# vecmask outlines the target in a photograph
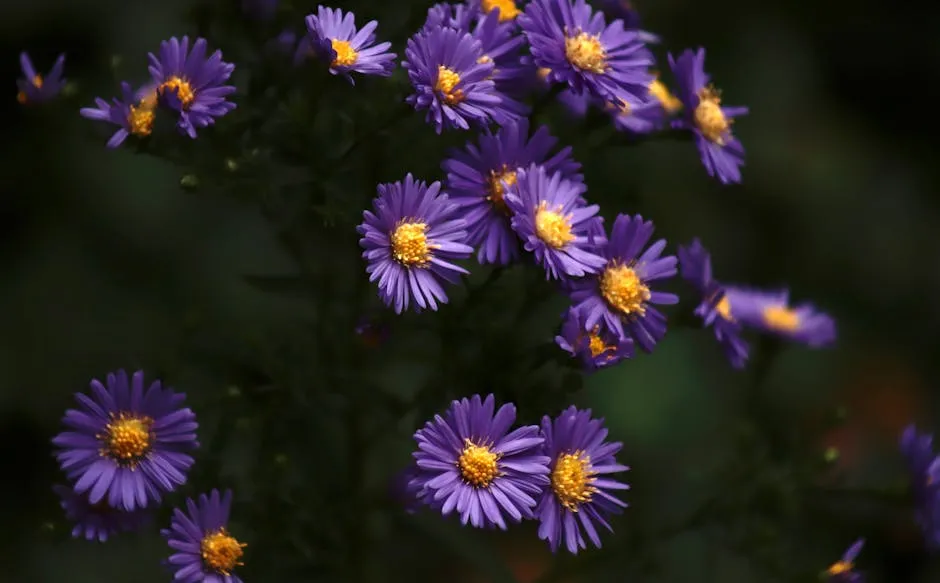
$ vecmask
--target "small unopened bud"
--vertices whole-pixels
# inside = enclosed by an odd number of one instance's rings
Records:
[[[183,176],[180,180],[180,186],[187,190],[194,190],[199,187],[199,182],[198,177],[192,174],[188,174]]]
[[[231,158],[225,159],[225,166],[228,171],[233,172],[237,171],[239,169],[239,165],[237,161]]]
[[[823,460],[828,464],[833,464],[838,461],[840,457],[840,453],[837,447],[828,447],[825,451],[823,455]]]

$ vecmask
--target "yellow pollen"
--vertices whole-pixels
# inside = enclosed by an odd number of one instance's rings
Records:
[[[201,542],[201,556],[206,567],[223,575],[230,575],[234,568],[243,564],[239,560],[243,554],[243,548],[247,546],[228,534],[226,530],[223,528],[216,531],[206,534]]]
[[[547,80],[548,75],[552,72],[549,68],[542,67],[537,70],[537,75],[539,79],[543,81]]]
[[[724,296],[716,305],[715,309],[720,316],[726,320],[730,321],[734,321],[731,310],[731,305],[729,300],[727,296]]]
[[[769,306],[763,310],[763,318],[767,326],[775,330],[787,332],[792,332],[797,330],[800,325],[800,319],[798,314],[791,309],[784,306]]]
[[[462,477],[466,482],[475,487],[488,487],[499,474],[498,463],[499,455],[485,445],[476,445],[467,438],[464,448],[457,461],[457,466]]]
[[[464,94],[462,90],[455,88],[461,81],[460,75],[448,68],[442,65],[438,67],[438,76],[435,86],[435,90],[439,92],[444,102],[449,105],[454,105],[464,100]]]
[[[838,575],[846,573],[851,572],[854,566],[852,562],[842,561],[838,561],[830,566],[827,572],[830,575]]]
[[[151,134],[155,117],[154,108],[145,106],[142,101],[140,107],[130,106],[130,111],[127,119],[130,133],[139,137],[145,137]]]
[[[671,93],[665,85],[658,79],[654,79],[649,87],[650,94],[659,101],[662,106],[667,112],[672,113],[681,109],[682,105],[681,101]]]
[[[105,444],[101,455],[109,456],[119,462],[133,465],[147,454],[151,445],[151,428],[154,421],[147,417],[139,417],[124,412],[112,417],[110,422],[106,425],[104,434],[97,437]]]
[[[632,267],[621,264],[613,264],[606,267],[600,278],[600,292],[608,304],[623,315],[645,315],[645,303],[652,297],[649,290]]]
[[[423,267],[430,263],[432,245],[428,244],[426,233],[427,227],[426,223],[402,221],[395,229],[390,236],[393,258],[406,267]]]
[[[581,32],[574,36],[565,38],[565,55],[571,65],[583,71],[599,74],[604,73],[608,66],[606,53],[597,36]]]
[[[588,335],[588,344],[592,357],[596,358],[606,352],[611,352],[615,351],[615,347],[611,345],[606,344],[600,336],[599,333],[599,326],[595,326],[593,330]]]
[[[42,76],[37,74],[33,78],[31,82],[34,87],[41,89],[43,85],[43,80]],[[28,100],[27,94],[23,91],[19,91],[17,94],[17,101],[21,104],[25,104]]]
[[[41,89],[43,85],[43,79],[41,75],[38,74],[33,77],[32,82],[32,83],[37,89]]]
[[[509,209],[504,199],[505,189],[504,183],[510,186],[516,185],[517,179],[516,170],[511,170],[505,164],[500,171],[490,171],[490,175],[487,179],[487,200],[491,202],[495,208],[507,216],[511,214]]]
[[[554,249],[560,249],[576,238],[572,233],[571,215],[566,216],[561,214],[562,207],[558,206],[553,210],[548,209],[546,201],[542,201],[536,209],[535,220],[535,228],[538,238]]]
[[[333,50],[336,54],[336,58],[331,62],[331,67],[348,67],[354,65],[358,59],[358,52],[353,49],[348,41],[333,39],[331,39],[331,45]]]
[[[515,19],[520,13],[520,11],[513,0],[482,0],[481,5],[482,9],[488,13],[495,9],[499,8],[499,22],[504,22]]]
[[[593,484],[596,479],[592,470],[589,456],[582,452],[577,452],[559,455],[551,474],[551,485],[557,499],[562,506],[572,512],[577,512],[581,504],[590,502],[596,489]]]
[[[694,112],[694,122],[704,137],[720,146],[724,146],[726,142],[732,121],[725,116],[720,105],[721,101],[720,94],[714,88],[706,87],[699,92],[699,103]]]
[[[161,84],[158,89],[162,93],[168,90],[175,91],[177,96],[181,103],[183,108],[186,109],[192,104],[195,99],[195,93],[189,81],[177,76],[172,76]]]

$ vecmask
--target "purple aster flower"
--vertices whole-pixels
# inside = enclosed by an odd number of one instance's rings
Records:
[[[682,278],[692,285],[699,294],[700,302],[694,313],[701,318],[705,327],[711,326],[715,336],[732,366],[738,369],[745,367],[749,353],[749,345],[742,337],[743,326],[733,317],[733,306],[739,302],[733,300],[737,290],[729,291],[713,278],[710,254],[696,237],[689,246],[679,246],[678,255]]]
[[[363,222],[357,229],[361,236],[360,244],[364,249],[362,256],[369,263],[366,270],[372,282],[378,282],[380,297],[399,314],[414,302],[416,312],[426,308],[437,311],[438,303],[448,303],[441,281],[453,284],[459,281],[460,275],[469,273],[450,261],[468,257],[473,249],[466,243],[466,222],[457,216],[458,208],[441,190],[440,181],[428,185],[408,174],[404,181],[378,185],[378,196],[373,203],[373,212],[365,211]]]
[[[675,256],[661,256],[667,242],[661,239],[643,251],[654,231],[653,223],[640,217],[618,214],[612,227],[610,237],[597,246],[597,251],[606,259],[606,264],[596,276],[572,282],[570,293],[576,308],[584,310],[585,330],[591,330],[599,323],[618,335],[624,335],[628,332],[644,351],[650,352],[666,333],[666,317],[651,304],[675,304],[679,300],[675,294],[651,290],[650,283],[672,277],[677,273]]]
[[[496,88],[493,80],[494,62],[483,59],[482,44],[469,33],[450,28],[441,28],[433,30],[420,32],[408,40],[402,67],[406,69],[415,91],[406,101],[418,110],[427,110],[427,122],[432,122],[439,134],[446,128],[469,129],[471,123],[484,127],[492,120],[501,125],[519,116],[504,104],[505,98]]]
[[[206,39],[198,38],[190,50],[188,37],[184,36],[180,41],[175,37],[160,44],[159,58],[152,53],[148,53],[150,74],[157,87],[161,102],[179,113],[178,129],[192,138],[196,138],[196,129],[214,124],[215,118],[223,116],[236,108],[235,104],[227,100],[227,96],[235,92],[234,86],[224,84],[232,74],[235,65],[223,61],[221,50],[206,58],[207,44]]]
[[[572,159],[570,146],[563,148],[553,155],[549,155],[557,144],[557,139],[550,134],[548,127],[542,126],[529,138],[529,120],[522,119],[505,124],[494,134],[487,132],[480,136],[477,145],[469,141],[463,150],[452,151],[449,158],[442,163],[442,168],[447,174],[447,189],[454,202],[460,206],[463,218],[468,224],[468,243],[478,248],[478,260],[484,264],[494,263],[505,265],[519,256],[519,244],[510,222],[511,213],[505,201],[506,185],[515,186],[518,171],[532,164],[542,165],[549,173],[561,172],[569,180],[581,182],[580,164]]]
[[[26,52],[21,52],[19,58],[24,78],[16,81],[18,89],[17,100],[20,104],[42,103],[50,100],[58,95],[65,85],[65,80],[62,76],[65,58],[64,54],[59,55],[49,73],[44,77],[36,72],[31,60]]]
[[[682,106],[681,102],[677,99],[659,79],[654,79],[650,85],[648,94],[643,100],[630,97],[622,100],[619,107],[609,103],[607,107],[613,114],[615,127],[622,131],[635,134],[646,134],[662,130],[666,126],[668,121]]]
[[[829,347],[836,341],[836,328],[834,320],[828,315],[819,311],[808,302],[794,307],[789,307],[789,293],[787,289],[772,291],[755,290],[730,286],[724,288],[726,301],[730,304],[731,315],[743,325],[776,335],[815,348]]]
[[[634,345],[632,339],[614,334],[609,330],[596,325],[590,331],[586,331],[582,317],[578,310],[570,309],[565,315],[561,330],[561,334],[555,337],[555,342],[561,349],[582,360],[584,369],[589,372],[607,367],[634,356]]]
[[[518,34],[514,22],[500,21],[499,12],[494,10],[480,15],[471,31],[472,36],[480,41],[483,53],[482,60],[490,60],[495,64],[492,77],[497,89],[504,93],[504,107],[510,109],[514,115],[527,116],[530,112],[528,107],[505,96],[505,94],[520,94],[527,90],[529,84],[526,79],[530,67],[523,61],[521,51],[525,43],[524,37]]]
[[[234,569],[243,564],[240,560],[247,545],[238,541],[227,530],[233,493],[228,489],[221,496],[218,490],[213,489],[208,496],[202,493],[197,500],[186,499],[186,512],[179,508],[173,510],[170,528],[161,531],[161,535],[167,539],[169,546],[174,552],[167,561],[170,567],[175,571],[174,580],[183,583],[241,583],[242,579],[233,573]]]
[[[631,0],[601,0],[600,5],[600,9],[609,18],[613,20],[618,19],[623,20],[625,29],[630,30],[636,30],[644,43],[653,44],[658,44],[661,40],[659,36],[649,32],[641,30],[641,21],[639,12],[633,6]]]
[[[396,55],[387,51],[391,46],[390,42],[376,43],[375,31],[378,25],[376,20],[371,21],[357,31],[353,13],[318,5],[316,15],[307,15],[306,20],[308,31],[307,40],[315,55],[329,64],[331,74],[344,76],[351,84],[355,84],[351,72],[386,77],[391,75],[394,68]]]
[[[173,491],[186,481],[186,475],[194,460],[187,452],[198,447],[195,432],[198,426],[194,413],[190,409],[181,407],[186,396],[164,387],[160,381],[155,381],[145,390],[143,371],[138,371],[129,379],[125,371],[107,374],[106,385],[95,379],[90,384],[91,394],[75,394],[79,407],[66,412],[62,422],[69,428],[52,439],[58,450],[56,456],[62,469],[74,484],[75,493],[88,496],[88,502],[93,505],[105,500],[114,508],[131,511],[161,500],[161,493]]]
[[[901,453],[907,463],[916,521],[923,530],[929,548],[940,548],[940,486],[940,456],[936,455],[933,448],[933,436],[927,433],[919,434],[915,425],[911,424],[904,429],[901,435],[899,444]]]
[[[829,583],[864,583],[865,579],[863,575],[855,570],[854,563],[864,544],[864,539],[859,539],[847,549],[839,561],[836,562],[825,571],[826,581]]]
[[[506,530],[504,515],[517,522],[531,517],[536,498],[548,483],[548,458],[540,452],[544,441],[537,426],[524,426],[510,431],[516,417],[515,405],[505,404],[496,410],[493,394],[482,399],[478,394],[452,403],[444,416],[437,415],[414,434],[419,449],[413,454],[420,474],[411,485],[424,501],[434,505],[439,504],[441,513],[446,516],[455,510],[460,514],[462,523],[476,527],[493,526]]]
[[[636,32],[625,30],[623,20],[615,20],[608,26],[602,13],[594,11],[585,0],[533,0],[526,7],[524,14],[519,17],[519,22],[528,40],[535,66],[549,69],[548,81],[568,84],[576,93],[588,92],[600,99],[616,103],[629,96],[644,97],[651,79],[648,69],[653,63],[652,55],[645,47]]]
[[[556,552],[563,540],[568,551],[574,554],[587,547],[581,529],[594,546],[601,547],[596,525],[600,525],[613,532],[605,517],[619,512],[628,505],[611,494],[612,490],[628,490],[629,486],[613,479],[608,475],[629,470],[627,466],[619,465],[613,456],[622,449],[622,443],[606,441],[608,432],[603,426],[603,419],[591,419],[591,410],[579,410],[572,406],[553,420],[547,416],[543,417],[541,428],[545,439],[544,450],[551,460],[550,488],[544,491],[536,512],[539,523],[538,536],[549,543],[552,552]]]
[[[95,98],[95,108],[80,108],[80,116],[97,121],[103,121],[114,125],[118,128],[107,142],[107,148],[115,148],[119,146],[131,135],[140,138],[145,138],[151,135],[156,114],[156,95],[152,90],[148,92],[145,88],[135,93],[127,82],[121,82],[121,89],[122,96],[118,98],[113,98],[111,104],[100,98]]]
[[[730,131],[735,117],[748,114],[747,107],[722,107],[720,93],[710,83],[710,77],[704,70],[705,51],[701,48],[696,52],[687,49],[676,59],[669,55],[669,62],[677,83],[677,95],[684,108],[684,116],[672,122],[675,128],[692,130],[703,163],[709,175],[725,184],[741,182],[740,166],[744,165],[744,149],[741,143]]]
[[[429,491],[425,486],[425,482],[422,471],[413,463],[406,468],[396,473],[391,482],[390,491],[392,500],[401,505],[407,514],[413,514],[423,506],[428,506],[438,510],[442,504],[436,503],[428,497]]]
[[[57,484],[53,489],[60,499],[60,504],[65,513],[67,519],[74,524],[71,534],[73,538],[83,538],[90,541],[106,542],[108,538],[120,533],[137,530],[151,518],[150,514],[144,510],[138,509],[129,512],[120,510],[107,505],[103,500],[96,504],[91,504],[86,496],[76,494],[72,488]]]
[[[525,250],[533,253],[536,262],[544,267],[547,279],[563,279],[594,274],[606,264],[605,259],[593,252],[594,242],[589,236],[591,227],[599,210],[598,205],[586,205],[582,196],[587,190],[583,182],[566,178],[560,170],[549,174],[543,166],[532,164],[528,168],[518,170],[516,184],[505,195],[505,200],[512,214],[511,225],[523,243]]]
[[[445,27],[453,28],[463,32],[471,32],[475,21],[481,14],[479,9],[470,6],[464,3],[454,4],[443,2],[434,5],[429,9],[422,30],[429,32],[438,28]]]

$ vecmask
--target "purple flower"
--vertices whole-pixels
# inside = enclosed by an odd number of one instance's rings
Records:
[[[427,121],[432,123],[439,134],[446,128],[469,129],[471,123],[485,128],[491,120],[501,125],[518,117],[510,105],[507,109],[506,98],[496,88],[493,80],[494,62],[483,59],[482,43],[470,34],[451,28],[440,28],[427,31],[421,31],[408,40],[402,67],[406,69],[416,93],[407,97],[407,102],[419,110],[427,110]]]
[[[461,274],[469,273],[450,261],[468,257],[473,249],[466,243],[466,222],[457,216],[458,207],[441,192],[440,181],[428,185],[408,174],[404,181],[378,185],[378,196],[373,203],[374,212],[364,211],[364,222],[356,229],[362,237],[359,244],[365,249],[362,255],[368,264],[366,271],[370,276],[370,281],[378,282],[380,297],[399,314],[414,302],[416,312],[426,308],[437,311],[438,303],[447,303],[447,297],[440,282],[457,283]]]
[[[795,342],[801,343],[813,348],[821,348],[831,346],[836,341],[836,328],[834,320],[828,315],[817,310],[809,302],[793,307],[789,307],[789,290],[764,291],[728,286],[724,288],[726,302],[729,306],[731,315],[743,325],[776,335]]]
[[[451,151],[450,158],[442,162],[442,168],[447,174],[447,189],[455,203],[459,205],[469,230],[468,243],[478,248],[478,261],[483,264],[496,263],[504,266],[519,256],[519,244],[510,222],[511,213],[504,198],[506,187],[515,185],[518,171],[532,164],[542,165],[549,173],[561,172],[569,180],[581,182],[580,164],[571,158],[571,147],[565,147],[550,156],[558,141],[543,125],[529,138],[529,123],[527,118],[505,124],[495,134],[484,132],[476,144],[468,142],[462,151]]]
[[[669,55],[669,62],[677,84],[677,95],[684,108],[684,116],[672,122],[674,127],[693,131],[697,147],[708,174],[725,184],[741,182],[740,166],[744,165],[744,149],[740,141],[732,135],[731,128],[734,118],[748,113],[747,107],[722,107],[720,93],[710,83],[710,77],[704,70],[705,50],[700,48],[697,52],[686,50],[676,59]]]
[[[307,45],[315,55],[329,64],[331,74],[344,76],[351,84],[355,84],[351,72],[386,77],[391,75],[394,68],[396,55],[387,51],[391,46],[390,42],[376,43],[375,31],[378,25],[377,21],[371,21],[357,31],[353,13],[318,5],[316,15],[307,15],[306,22],[308,30]]]
[[[644,99],[629,98],[622,100],[619,107],[608,103],[608,110],[612,112],[615,126],[619,130],[635,134],[646,134],[662,130],[666,126],[668,121],[682,106],[678,99],[670,93],[667,87],[659,79],[654,79],[650,85],[648,94]]]
[[[50,100],[58,95],[65,85],[65,80],[62,76],[65,58],[64,54],[59,55],[49,73],[44,77],[36,72],[31,60],[26,52],[21,52],[19,58],[24,78],[16,80],[18,90],[17,101],[21,104],[42,103]]]
[[[464,32],[471,32],[474,24],[481,14],[479,7],[472,7],[465,3],[454,4],[444,2],[433,5],[429,10],[422,30],[429,32],[442,27],[448,27]]]
[[[186,475],[194,460],[187,452],[198,447],[195,431],[198,427],[195,415],[190,409],[182,407],[185,395],[164,387],[160,381],[154,381],[145,391],[143,371],[137,371],[130,380],[124,370],[107,374],[106,386],[96,379],[90,382],[91,396],[80,393],[75,395],[79,408],[67,410],[62,422],[69,428],[55,437],[52,442],[59,450],[56,455],[61,468],[74,483],[76,494],[87,494],[89,503],[93,505],[105,500],[114,508],[131,511],[161,500],[161,492],[172,492],[186,481]]]
[[[594,326],[590,331],[586,331],[581,313],[574,309],[569,309],[565,315],[560,334],[555,337],[555,342],[561,349],[582,360],[583,366],[586,371],[591,372],[607,367],[634,356],[634,345],[632,339],[614,334],[609,329],[603,329],[598,325]]]
[[[242,579],[233,573],[234,569],[243,564],[240,560],[247,545],[238,541],[227,530],[233,493],[228,489],[221,496],[218,490],[213,489],[208,496],[202,493],[197,500],[186,499],[186,512],[179,508],[173,510],[170,528],[160,531],[173,552],[167,562],[175,572],[174,579],[180,583],[242,583]]]
[[[647,70],[653,63],[652,56],[640,40],[637,32],[625,30],[623,21],[615,20],[608,26],[602,13],[595,12],[585,0],[534,0],[526,6],[524,14],[519,17],[519,22],[529,42],[534,63],[538,68],[548,68],[547,78],[553,82],[567,83],[576,93],[588,92],[600,99],[616,103],[630,96],[643,97],[647,92],[651,77]]]
[[[551,460],[550,488],[544,491],[536,512],[539,523],[538,536],[549,543],[552,552],[556,552],[563,540],[569,552],[576,554],[587,546],[582,531],[596,548],[602,545],[595,525],[600,525],[612,532],[612,528],[606,520],[607,515],[618,513],[628,505],[611,494],[612,490],[628,490],[629,486],[610,478],[609,475],[629,470],[627,466],[619,465],[613,456],[622,449],[622,443],[605,441],[608,433],[601,419],[591,419],[591,410],[577,410],[573,405],[553,420],[547,416],[543,417],[541,428],[545,439],[544,450]]]
[[[162,103],[179,113],[178,129],[192,138],[196,138],[196,129],[214,124],[215,118],[223,116],[236,108],[235,104],[225,98],[235,92],[235,86],[225,85],[234,70],[234,65],[223,61],[221,50],[206,58],[207,42],[202,38],[197,38],[190,52],[188,36],[184,36],[180,41],[175,37],[160,44],[159,58],[152,53],[148,54],[150,64],[148,68]]]
[[[390,483],[389,490],[390,497],[392,501],[402,506],[406,513],[411,514],[415,513],[421,506],[427,504],[427,500],[425,498],[426,490],[421,489],[423,483],[420,479],[421,473],[417,466],[413,464],[395,474]]]
[[[612,227],[609,239],[598,243],[598,251],[606,260],[606,264],[598,275],[579,281],[572,281],[570,292],[576,308],[584,311],[585,330],[592,330],[594,326],[601,324],[617,335],[625,335],[625,329],[645,352],[651,352],[666,330],[666,317],[651,304],[676,304],[679,297],[671,293],[654,291],[649,287],[652,282],[672,277],[677,273],[675,256],[661,256],[667,242],[661,239],[643,251],[654,231],[653,223],[640,217],[618,214]]]
[[[936,455],[933,448],[933,436],[927,433],[919,434],[915,425],[911,424],[906,427],[902,433],[899,445],[901,453],[907,463],[916,521],[923,531],[929,548],[940,548],[940,456]]]
[[[446,516],[455,510],[460,514],[462,523],[476,527],[493,526],[506,530],[504,515],[517,522],[533,516],[532,511],[537,503],[536,498],[548,483],[548,458],[540,452],[544,441],[537,426],[524,426],[510,431],[516,417],[515,405],[505,404],[495,411],[495,399],[492,394],[483,399],[478,395],[453,402],[444,416],[437,415],[414,435],[419,449],[413,454],[419,469],[419,476],[412,481],[412,487],[427,504],[440,505],[440,512]]]
[[[532,164],[528,168],[518,170],[516,185],[506,193],[505,200],[512,214],[511,225],[523,243],[525,250],[533,253],[536,262],[544,267],[547,279],[564,279],[594,274],[606,264],[605,259],[592,251],[596,243],[590,236],[590,229],[599,211],[598,205],[586,205],[582,195],[587,191],[583,182],[567,179],[560,170],[549,174],[543,166]]]
[[[148,93],[143,90],[135,92],[127,82],[121,82],[121,89],[122,96],[118,98],[113,98],[111,104],[100,98],[95,98],[95,108],[80,108],[80,115],[88,119],[110,123],[118,127],[106,144],[108,148],[115,148],[119,146],[131,135],[140,138],[145,138],[151,135],[156,114],[157,99],[155,91]]]
[[[839,561],[836,562],[825,571],[826,581],[829,583],[864,583],[865,579],[863,575],[855,570],[854,563],[864,544],[864,539],[859,539],[847,549]]]
[[[737,369],[744,368],[749,354],[749,345],[742,337],[743,326],[734,318],[732,306],[739,302],[731,303],[736,291],[729,291],[713,278],[710,254],[696,237],[689,246],[679,246],[678,255],[682,278],[692,285],[699,294],[700,302],[694,313],[702,319],[705,327],[711,326],[715,336],[732,366]]]
[[[623,20],[625,29],[630,30],[636,30],[644,43],[653,44],[658,44],[660,40],[659,36],[645,31],[641,30],[641,21],[639,12],[633,6],[631,0],[600,0],[600,9],[610,20],[619,19]]]
[[[57,484],[53,489],[60,499],[60,504],[65,513],[67,519],[74,524],[71,534],[73,538],[83,538],[89,541],[107,542],[108,538],[120,533],[137,530],[151,518],[150,512],[140,509],[132,511],[123,511],[107,505],[103,500],[96,504],[91,504],[86,496],[76,494],[73,488]]]
[[[486,14],[497,13],[500,22],[510,22],[515,20],[521,13],[514,0],[470,0],[469,4]]]

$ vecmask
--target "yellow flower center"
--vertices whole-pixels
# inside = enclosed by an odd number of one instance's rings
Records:
[[[600,291],[602,296],[611,307],[625,315],[645,315],[645,302],[649,300],[651,296],[650,290],[643,282],[632,267],[621,264],[613,264],[605,268],[600,278]]]
[[[546,201],[542,201],[536,209],[535,220],[535,228],[538,238],[554,249],[560,249],[575,239],[572,231],[571,216],[561,215],[562,206],[558,206],[555,210],[548,209]]]
[[[491,202],[496,209],[507,215],[511,214],[509,209],[504,199],[506,188],[503,184],[511,186],[515,185],[517,181],[517,175],[515,170],[509,169],[507,165],[504,165],[500,171],[490,171],[490,174],[486,181],[487,185],[487,200]]]
[[[186,109],[192,104],[195,99],[195,93],[189,81],[177,76],[172,76],[161,84],[158,89],[162,94],[168,90],[175,91],[177,96],[181,103],[183,108]]]
[[[537,75],[539,79],[543,81],[547,80],[548,75],[552,72],[549,68],[542,67],[537,70]]]
[[[41,75],[36,74],[31,81],[32,85],[37,89],[41,89],[43,85],[43,79]],[[20,104],[24,104],[27,102],[28,98],[27,94],[23,91],[19,91],[17,94],[17,100]]]
[[[720,106],[721,100],[719,92],[713,88],[708,87],[702,89],[699,93],[699,103],[694,112],[694,121],[699,130],[705,138],[721,146],[725,145],[732,121],[725,116]]]
[[[110,422],[106,425],[104,434],[97,437],[105,444],[102,454],[110,457],[121,463],[133,465],[147,454],[151,446],[151,429],[154,421],[148,417],[140,417],[127,413],[121,413],[112,417]]]
[[[153,109],[142,104],[138,107],[130,106],[130,111],[127,119],[130,133],[139,137],[145,137],[151,134],[155,117],[155,113]]]
[[[649,87],[650,94],[658,101],[667,112],[672,113],[681,109],[682,105],[681,101],[671,93],[665,85],[658,79],[654,79]]]
[[[763,318],[767,326],[774,330],[786,332],[792,332],[798,330],[800,323],[799,315],[793,310],[785,306],[769,306],[763,310]]]
[[[201,542],[201,556],[206,567],[220,574],[229,575],[235,567],[244,564],[239,561],[243,554],[243,548],[247,546],[228,534],[226,530],[223,528],[216,531],[206,534]]]
[[[520,13],[520,11],[513,0],[482,0],[481,5],[482,9],[487,13],[488,13],[495,9],[499,8],[499,15],[498,19],[500,22],[504,22],[515,19]]]
[[[353,49],[348,41],[331,39],[331,46],[336,55],[331,64],[331,67],[348,67],[355,64],[358,59],[358,52]]]
[[[566,58],[571,65],[578,69],[596,74],[604,73],[608,68],[606,52],[597,36],[588,34],[580,31],[576,36],[565,38],[565,52]]]
[[[466,482],[475,487],[488,487],[499,474],[498,461],[499,455],[485,445],[477,445],[466,439],[464,448],[457,461],[457,466],[462,477]]]
[[[725,296],[717,303],[715,308],[718,314],[724,319],[730,321],[734,321],[731,310],[731,305],[729,300],[727,296]]]
[[[449,105],[454,105],[464,100],[464,94],[462,90],[455,88],[460,83],[461,79],[458,73],[442,65],[438,67],[438,76],[435,86],[435,90],[440,93],[443,101]]]
[[[403,221],[395,229],[390,236],[393,258],[406,267],[416,266],[421,267],[425,266],[430,262],[432,246],[428,244],[426,233],[427,227],[426,223]]]
[[[833,576],[851,572],[855,565],[851,562],[843,561],[838,561],[830,566],[826,573]]]
[[[592,331],[588,333],[588,344],[592,357],[596,358],[606,352],[610,352],[615,351],[615,347],[604,342],[604,341],[599,334],[599,326],[595,326]]]
[[[577,512],[581,504],[590,502],[596,489],[593,484],[596,479],[590,465],[590,458],[583,452],[578,451],[573,453],[559,455],[551,474],[551,485],[557,499],[562,506],[572,512]]]

